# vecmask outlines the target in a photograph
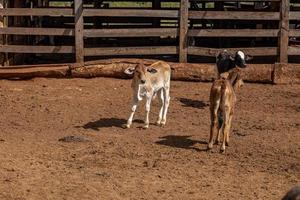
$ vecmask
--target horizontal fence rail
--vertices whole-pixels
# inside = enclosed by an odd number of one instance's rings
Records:
[[[164,9],[160,7],[144,8],[126,8],[122,9],[118,8],[89,8],[83,6],[83,0],[73,0],[74,8],[6,8],[0,9],[0,16],[9,17],[22,17],[45,16],[58,18],[69,26],[59,28],[27,27],[6,27],[0,28],[0,35],[54,36],[67,37],[73,37],[74,39],[72,46],[66,45],[58,45],[54,46],[44,45],[24,45],[0,44],[0,52],[5,53],[34,53],[38,54],[45,53],[58,53],[75,54],[76,62],[82,65],[85,57],[96,56],[119,56],[162,55],[178,55],[180,62],[187,62],[188,55],[214,57],[221,50],[217,48],[203,47],[203,45],[198,45],[190,44],[191,40],[214,38],[236,38],[237,40],[243,38],[265,38],[276,39],[273,47],[256,47],[226,48],[232,53],[241,49],[253,56],[278,56],[278,62],[284,63],[288,63],[288,56],[296,56],[300,55],[300,45],[289,44],[289,37],[300,37],[300,29],[293,29],[289,27],[290,21],[295,21],[300,20],[300,11],[289,11],[290,4],[289,0],[269,0],[268,2],[277,2],[279,6],[278,10],[265,11],[263,10],[252,11],[230,10],[194,10],[189,3],[196,2],[200,3],[209,2],[219,3],[222,2],[232,2],[232,0],[195,0],[167,1],[170,2],[180,2],[180,8]],[[115,47],[107,46],[95,47],[87,44],[86,41],[99,38],[106,39],[113,38],[129,39],[136,38],[137,41],[144,37],[159,38],[171,38],[177,42],[176,45],[168,44],[160,44],[156,46],[129,46]],[[232,20],[243,25],[234,27],[232,26],[224,27],[217,25],[227,20],[228,21]],[[249,21],[256,23],[257,27],[242,27]],[[262,0],[243,0],[240,2],[267,2]],[[101,19],[101,24],[95,27],[94,21]],[[271,21],[279,24],[276,26],[268,26]],[[129,2],[136,2],[133,0],[126,0]],[[159,23],[159,27],[154,26]]]

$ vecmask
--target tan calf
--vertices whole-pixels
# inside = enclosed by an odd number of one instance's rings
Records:
[[[149,128],[149,115],[151,102],[154,96],[158,95],[161,105],[158,119],[156,123],[158,125],[165,125],[166,121],[166,117],[170,99],[169,93],[170,87],[171,68],[168,64],[162,61],[153,63],[151,66],[146,66],[142,64],[137,65],[135,68],[131,67],[127,68],[125,71],[126,74],[134,74],[131,86],[133,90],[132,111],[127,122],[126,127],[130,128],[139,100],[140,102],[145,96],[146,100],[146,115],[144,128]]]
[[[232,122],[234,107],[236,101],[236,97],[235,90],[240,87],[239,70],[238,68],[234,68],[228,72],[226,72],[220,75],[219,79],[215,80],[212,86],[210,94],[210,103],[211,125],[210,136],[208,145],[208,149],[211,149],[213,146],[213,136],[216,135],[216,144],[220,143],[220,137],[222,133],[223,135],[221,148],[221,152],[225,152],[225,146],[229,144],[229,138],[230,130]],[[221,127],[219,127],[219,118],[222,118],[222,123]]]

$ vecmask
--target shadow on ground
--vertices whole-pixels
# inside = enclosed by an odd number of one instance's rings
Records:
[[[77,128],[91,129],[94,130],[98,131],[102,128],[109,127],[117,127],[121,128],[124,123],[125,125],[126,121],[125,119],[113,118],[103,118],[96,121],[89,122],[82,126],[77,126]]]
[[[127,120],[123,119],[115,118],[103,118],[96,121],[89,122],[82,126],[76,126],[76,128],[79,128],[90,129],[98,131],[102,128],[106,128],[113,127],[123,128],[123,125],[126,124]],[[133,123],[143,123],[143,121],[141,120],[134,120]]]
[[[196,147],[193,146],[196,144],[207,144],[207,142],[205,141],[201,141],[189,139],[192,136],[169,135],[168,136],[160,137],[161,140],[154,142],[159,145],[163,145],[178,148],[189,149],[199,151],[206,151],[207,149],[208,148],[202,149],[200,149]]]
[[[181,106],[187,107],[191,107],[201,109],[203,109],[209,105],[210,104],[205,103],[202,101],[198,100],[194,100],[186,98],[179,98],[179,100],[183,105]]]

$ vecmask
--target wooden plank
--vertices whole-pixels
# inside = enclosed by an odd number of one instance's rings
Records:
[[[74,29],[56,28],[35,28],[17,27],[7,27],[5,28],[1,28],[0,30],[0,34],[4,34],[19,35],[45,35],[62,36],[74,36]]]
[[[147,28],[143,29],[137,28],[126,29],[122,28],[123,29],[85,29],[84,32],[84,37],[144,37],[161,36],[168,37],[166,36],[171,36],[176,37],[178,34],[178,29],[176,28]]]
[[[76,62],[83,66],[84,63],[84,41],[83,36],[84,32],[83,17],[83,0],[74,0],[74,4],[75,22],[75,42],[76,58]]]
[[[5,9],[0,9],[0,16],[73,16],[73,10],[70,8],[3,8]]]
[[[276,56],[277,54],[277,47],[256,47],[252,48],[226,48],[226,50],[233,54],[237,52],[235,51],[241,50],[248,54],[252,56]],[[191,55],[197,55],[202,56],[215,57],[222,49],[215,48],[199,47],[189,47],[188,50],[188,54]]]
[[[290,12],[289,16],[290,20],[299,20],[300,18],[300,12],[299,11],[297,12]]]
[[[0,52],[13,53],[74,53],[74,47],[72,46],[38,46],[20,45],[0,45]]]
[[[234,2],[231,0],[190,0],[188,1],[201,2]],[[237,2],[241,1],[242,2],[267,2],[264,0],[234,0]],[[268,1],[278,2],[281,0],[269,0]]]
[[[179,47],[179,62],[184,63],[188,62],[187,61],[187,57],[188,39],[188,8],[189,2],[186,0],[181,0],[180,9],[180,22]]]
[[[84,51],[85,56],[98,56],[117,55],[158,55],[177,54],[179,49],[175,46],[153,46],[151,47],[111,47],[91,48],[85,48]]]
[[[294,55],[300,56],[300,46],[289,46],[288,49],[288,55],[293,55],[296,56]]]
[[[141,9],[85,9],[83,13],[84,17],[102,16],[103,17],[152,17],[171,18],[178,18],[179,14],[180,13],[176,10],[159,10]]]
[[[280,23],[280,29],[279,48],[279,62],[282,63],[287,63],[288,61],[288,52],[289,34],[289,6],[290,8],[289,0],[281,0],[280,13],[281,18]]]
[[[289,36],[292,37],[300,37],[300,29],[290,29],[289,32]]]
[[[279,12],[257,12],[229,11],[189,11],[189,18],[192,19],[212,19],[241,20],[279,20],[280,16]]]
[[[192,29],[188,31],[188,36],[191,37],[278,37],[279,29]]]

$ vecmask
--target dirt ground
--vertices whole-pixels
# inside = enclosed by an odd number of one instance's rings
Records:
[[[114,199],[230,199],[280,199],[288,189],[300,182],[300,85],[279,86],[258,84],[247,84],[239,91],[230,144],[225,154],[219,154],[219,147],[215,146],[212,152],[205,152],[209,133],[209,121],[208,100],[211,83],[172,82],[171,91],[171,101],[166,128],[161,128],[152,124],[148,130],[141,129],[144,112],[144,103],[140,106],[131,129],[122,129],[121,125],[126,122],[130,109],[131,95],[130,80],[97,78],[93,79],[38,79],[23,81],[0,81],[0,126],[0,199],[32,199],[36,200],[45,199]],[[153,103],[150,117],[151,123],[155,122],[159,108],[157,98]],[[67,136],[79,137],[64,141],[60,139]]]

